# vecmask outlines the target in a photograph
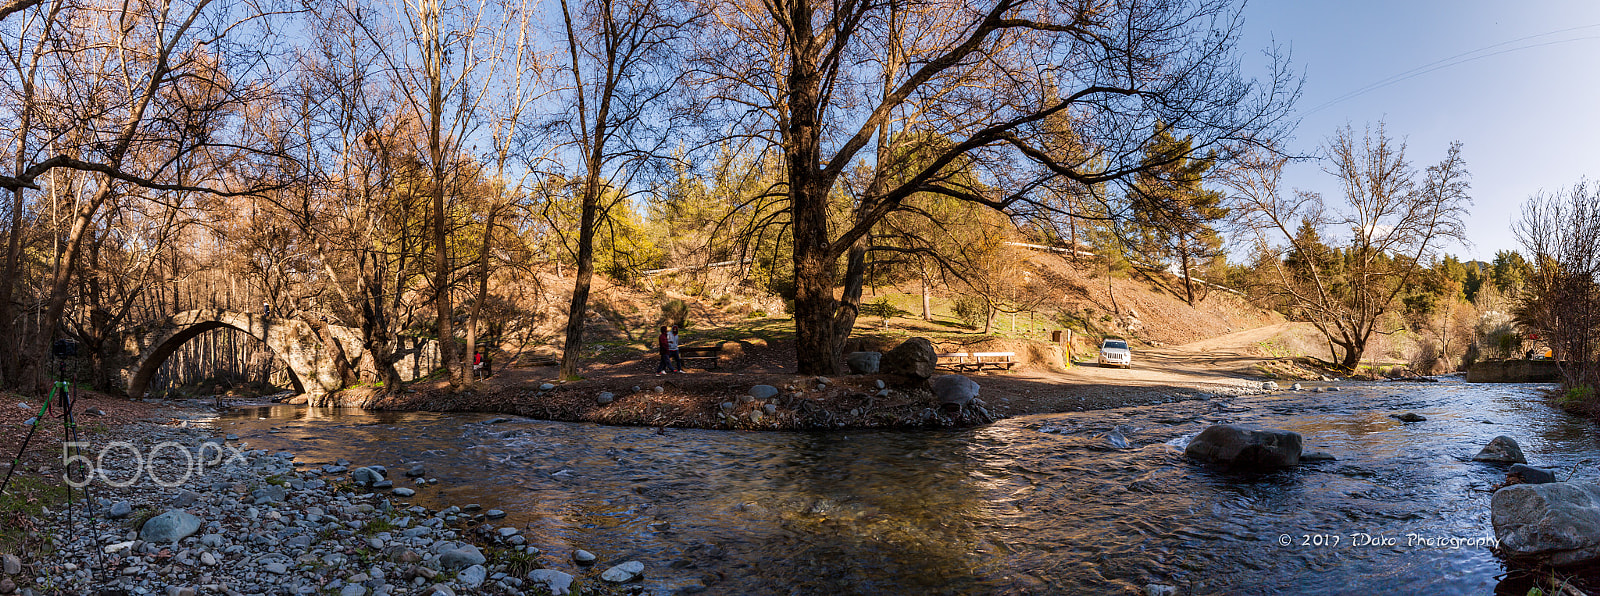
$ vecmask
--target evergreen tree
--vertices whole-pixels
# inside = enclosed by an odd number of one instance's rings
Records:
[[[1223,254],[1221,237],[1212,225],[1227,215],[1228,209],[1221,207],[1222,193],[1203,188],[1204,175],[1215,165],[1215,151],[1203,157],[1193,157],[1192,139],[1187,137],[1181,140],[1174,137],[1166,127],[1160,125],[1145,153],[1144,170],[1137,175],[1128,192],[1129,205],[1133,215],[1131,243],[1138,252],[1155,259],[1177,261],[1184,279],[1187,303],[1193,305],[1195,301],[1193,274],[1198,265],[1207,265]]]

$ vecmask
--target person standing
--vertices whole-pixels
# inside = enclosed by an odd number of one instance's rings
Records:
[[[668,347],[668,327],[662,325],[658,339],[658,348],[660,356],[660,361],[656,373],[659,376],[671,371],[670,353]]]
[[[668,332],[667,337],[668,349],[674,370],[674,372],[683,373],[683,365],[679,349],[678,326],[674,324]]]

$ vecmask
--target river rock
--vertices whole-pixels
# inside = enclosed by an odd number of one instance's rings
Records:
[[[113,519],[120,519],[128,517],[132,514],[132,507],[127,501],[118,501],[111,506],[108,513],[109,517]]]
[[[585,550],[579,549],[574,552],[572,556],[573,561],[581,565],[588,565],[593,563],[597,560],[597,556]]]
[[[610,392],[601,392],[597,398],[597,403],[601,405],[612,403],[615,398],[614,394]]]
[[[883,354],[879,352],[852,352],[845,356],[846,363],[852,374],[875,374],[879,372]]]
[[[473,565],[464,569],[459,572],[456,579],[464,586],[471,588],[476,588],[483,584],[487,576],[487,570],[481,565]]]
[[[1427,417],[1411,412],[1408,412],[1400,414],[1392,414],[1389,416],[1403,422],[1408,422],[1406,423],[1426,421]]]
[[[622,583],[631,581],[640,577],[643,572],[645,567],[643,563],[638,561],[627,561],[627,562],[614,566],[602,573],[601,579],[608,582],[617,583]]]
[[[1247,469],[1266,469],[1298,465],[1302,450],[1302,437],[1297,433],[1282,430],[1253,428],[1235,425],[1214,425],[1204,430],[1187,445],[1184,454],[1196,460]]]
[[[416,494],[414,489],[403,487],[402,487],[392,489],[391,494],[400,497],[411,497]]]
[[[422,477],[426,475],[426,470],[424,466],[420,465],[415,465],[405,472],[405,476],[413,478]]]
[[[1540,484],[1553,483],[1557,481],[1554,471],[1523,464],[1513,464],[1508,473],[1517,475],[1522,479],[1523,483],[1532,484]]]
[[[176,542],[197,532],[201,526],[201,519],[185,511],[177,510],[171,510],[146,521],[142,527],[139,536],[144,541],[157,544],[164,544]]]
[[[1144,589],[1145,596],[1176,596],[1178,590],[1175,586],[1151,583],[1146,585]]]
[[[1526,463],[1526,460],[1519,446],[1515,440],[1507,436],[1502,435],[1495,438],[1476,455],[1472,459],[1473,461],[1507,463]]]
[[[772,415],[777,413],[778,408],[777,404],[769,403],[763,405],[762,410],[768,415]]]
[[[21,562],[20,558],[12,554],[6,554],[0,557],[0,569],[3,569],[4,575],[12,576],[20,574],[22,570]]]
[[[347,584],[340,589],[339,596],[366,596],[368,592],[367,588],[358,584]]]
[[[1271,381],[1267,381],[1262,383],[1261,384],[1261,389],[1270,391],[1274,391],[1279,389],[1278,383]]]
[[[541,383],[538,390],[545,391],[549,391],[554,389],[555,385],[551,383],[545,382],[547,383]]]
[[[360,467],[351,471],[351,479],[360,486],[368,486],[378,482],[384,480],[383,474],[379,472],[371,467]]]
[[[1300,391],[1304,389],[1303,385],[1300,383],[1294,383],[1290,388],[1294,391]]]
[[[769,385],[755,385],[748,390],[748,395],[756,399],[768,399],[777,395],[779,392],[777,388]]]
[[[1128,441],[1120,429],[1113,429],[1106,437],[1108,444],[1115,449],[1127,449],[1131,446]]]
[[[484,564],[487,559],[476,546],[468,545],[460,548],[443,552],[439,556],[440,564],[448,569],[459,569]]]
[[[1312,452],[1305,452],[1301,454],[1300,459],[1302,463],[1307,462],[1330,461],[1335,461],[1337,458],[1330,453],[1318,451],[1314,451]]]
[[[1504,552],[1514,558],[1536,558],[1557,566],[1575,565],[1600,560],[1600,483],[1557,482],[1542,484],[1521,484],[1509,486],[1496,491],[1491,500],[1491,519],[1494,530]]]
[[[921,337],[912,337],[882,356],[879,369],[884,373],[897,375],[914,380],[924,380],[933,376],[937,363],[937,353],[930,341]]]
[[[962,375],[943,375],[933,379],[931,385],[934,394],[942,405],[966,406],[978,396],[980,388],[976,382]]]
[[[536,582],[542,583],[549,589],[553,596],[561,596],[570,594],[570,587],[574,577],[569,574],[551,569],[537,569],[527,573],[527,579]]]

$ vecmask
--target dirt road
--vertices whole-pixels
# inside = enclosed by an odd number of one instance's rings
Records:
[[[1074,365],[1065,371],[1030,370],[977,376],[985,400],[1011,414],[1020,414],[1099,409],[1163,402],[1207,392],[1258,386],[1263,379],[1259,364],[1291,355],[1306,354],[1325,356],[1326,346],[1318,347],[1319,333],[1307,323],[1286,323],[1242,331],[1180,346],[1136,349],[1132,369],[1098,367],[1094,354],[1074,354]]]

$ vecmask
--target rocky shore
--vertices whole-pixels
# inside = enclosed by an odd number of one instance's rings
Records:
[[[428,483],[427,470],[416,466],[393,480],[382,466],[352,467],[346,462],[313,467],[297,462],[293,453],[255,450],[202,424],[171,426],[141,421],[92,438],[94,454],[118,440],[127,446],[103,451],[101,475],[90,487],[95,505],[91,513],[78,501],[69,516],[59,503],[33,520],[38,548],[4,555],[0,593],[29,595],[102,593],[198,595],[338,594],[342,596],[453,594],[628,594],[642,589],[635,581],[648,571],[637,561],[604,562],[585,551],[549,552],[530,542],[517,528],[495,526],[505,513],[466,503],[436,511],[406,502],[414,492],[405,485]]]

